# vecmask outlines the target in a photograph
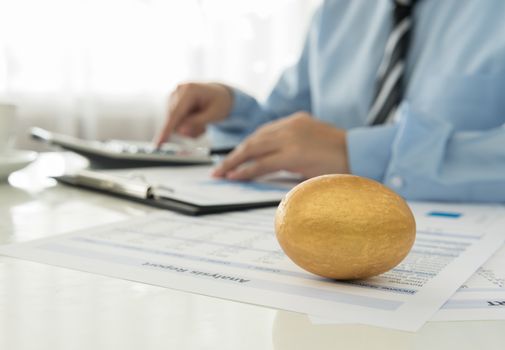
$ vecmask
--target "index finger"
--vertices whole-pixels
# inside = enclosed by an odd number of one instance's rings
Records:
[[[270,153],[279,147],[279,139],[274,137],[260,133],[261,134],[253,135],[248,139],[246,140],[232,151],[214,171],[212,175],[216,177],[223,177],[230,171],[236,168],[243,163],[247,161],[261,156]]]
[[[154,142],[156,147],[160,147],[162,144],[172,133],[191,108],[191,101],[187,94],[180,96],[178,95],[174,96],[177,100],[175,103],[173,108],[170,108],[165,122],[160,133],[156,137]]]
[[[223,177],[229,171],[235,168],[239,165],[246,161],[251,156],[245,151],[242,145],[235,148],[222,162],[213,172],[212,176],[217,177]]]

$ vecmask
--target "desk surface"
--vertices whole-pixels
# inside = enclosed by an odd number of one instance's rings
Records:
[[[417,334],[365,326],[347,325],[312,325],[305,315],[203,296],[10,258],[0,257],[0,349],[74,349],[242,349],[398,349],[503,349],[505,345],[505,321],[427,323]],[[47,153],[25,170],[10,175],[10,184],[0,184],[0,243],[20,242],[143,215],[155,209],[98,194],[58,185],[47,176],[59,174],[67,168],[78,166],[83,161],[69,154]]]

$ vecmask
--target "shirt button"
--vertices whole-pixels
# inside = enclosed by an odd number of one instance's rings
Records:
[[[391,178],[390,181],[389,180],[391,186],[395,188],[400,188],[404,186],[404,180],[403,178],[398,176],[395,176]]]

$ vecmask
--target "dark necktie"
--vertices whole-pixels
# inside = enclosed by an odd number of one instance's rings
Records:
[[[405,64],[412,25],[412,11],[416,0],[394,0],[393,28],[387,41],[383,58],[380,65],[377,76],[377,84],[374,98],[367,119],[369,125],[377,125],[385,123],[391,118],[402,99],[404,90],[404,83]]]

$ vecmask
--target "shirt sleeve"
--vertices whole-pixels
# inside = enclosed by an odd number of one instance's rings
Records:
[[[353,174],[371,178],[383,182],[408,200],[434,200],[488,202],[505,202],[505,129],[503,125],[492,129],[476,131],[457,131],[448,121],[427,117],[412,111],[406,102],[399,109],[399,120],[398,124],[367,128],[358,128],[350,130],[347,137],[350,167]]]
[[[313,17],[301,54],[296,64],[284,71],[266,100],[262,103],[258,102],[255,98],[236,88],[232,88],[233,98],[232,110],[227,119],[223,121],[210,126],[209,133],[212,143],[220,147],[236,145],[259,126],[268,122],[276,120],[299,111],[311,111],[311,103],[310,82],[308,70],[310,46],[313,36],[317,35],[317,26],[320,19],[320,9]]]

